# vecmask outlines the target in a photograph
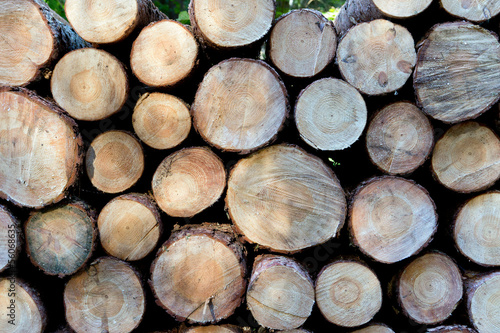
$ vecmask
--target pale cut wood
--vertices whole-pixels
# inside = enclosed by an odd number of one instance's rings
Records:
[[[157,149],[169,149],[178,145],[187,138],[191,128],[191,116],[187,104],[180,99],[172,95],[156,92],[143,94],[136,103],[132,117],[132,122],[134,130],[139,139],[150,147]]]
[[[9,277],[0,277],[0,315],[2,319],[0,322],[0,332],[18,332],[43,333],[47,323],[47,318],[44,306],[37,292],[18,278],[13,276]]]
[[[228,183],[226,202],[228,213],[236,228],[251,242],[278,252],[290,253],[323,243],[336,236],[344,223],[346,212],[346,201],[344,192],[335,174],[317,157],[309,154],[296,146],[288,145],[275,145],[262,150],[238,162],[232,170]]]
[[[437,141],[432,157],[432,169],[438,181],[446,187],[454,191],[466,193],[480,191],[488,188],[494,184],[500,177],[500,138],[489,128],[476,122],[469,121],[455,125],[448,130],[441,139]]]
[[[339,44],[337,51],[337,60],[341,74],[352,85],[362,92],[368,95],[380,95],[395,91],[403,86],[410,76],[416,63],[416,52],[413,38],[406,28],[383,19],[379,19],[366,23],[361,23],[349,30]]]
[[[19,222],[6,207],[0,205],[0,273],[5,270],[16,267],[16,262],[22,247],[21,241],[22,239],[22,235]]]
[[[366,327],[362,329],[357,330],[351,333],[394,333],[394,331],[390,328],[385,325],[381,324],[375,324]]]
[[[371,161],[380,169],[384,172],[392,175],[401,174],[407,174],[414,171],[426,161],[432,150],[434,142],[434,133],[433,128],[426,116],[413,104],[406,102],[398,102],[388,105],[375,114],[368,127],[366,135],[366,146]]]
[[[375,5],[384,15],[395,18],[408,18],[417,15],[422,12],[431,4],[432,0],[372,0]]]
[[[197,62],[198,52],[198,45],[194,36],[190,29],[177,21],[171,20],[163,20],[151,24],[145,27],[134,42],[132,48],[130,57],[131,69],[135,76],[144,84],[154,87],[166,87],[175,85],[187,77],[193,70]]]
[[[366,125],[367,119],[367,109],[365,101],[359,92],[349,84],[342,80],[331,78],[326,78],[315,81],[308,86],[299,94],[295,107],[295,122],[301,138],[312,147],[322,150],[341,150],[347,148],[357,141],[361,135]]]
[[[78,333],[100,333],[104,332],[113,333],[127,333],[133,331],[140,324],[145,308],[145,294],[139,276],[131,266],[124,262],[110,257],[102,257],[93,262],[88,268],[73,276],[68,282],[64,290],[64,301],[66,320],[73,330]]]
[[[232,325],[222,325],[214,326],[216,325],[212,325],[208,326],[188,327],[183,329],[179,329],[178,333],[243,333],[242,329],[236,326]]]
[[[95,212],[83,201],[75,200],[62,205],[54,206],[42,211],[33,212],[28,219],[24,228],[26,240],[26,251],[32,263],[46,274],[51,275],[56,275],[61,278],[67,275],[71,275],[84,266],[91,256],[94,249],[97,235],[95,219]]]
[[[418,58],[414,73],[413,80],[417,101],[425,113],[434,118],[447,123],[455,123],[470,119],[475,118],[487,110],[500,99],[500,58],[498,37],[492,32],[481,27],[468,22],[439,23],[428,32],[427,38],[420,45],[418,52]]]
[[[442,326],[434,328],[431,328],[427,329],[426,333],[478,333],[473,329],[463,325],[451,325],[449,326]]]
[[[221,62],[210,69],[205,75],[198,89],[191,109],[195,128],[205,141],[221,150],[247,153],[268,144],[277,134],[283,125],[289,109],[286,89],[278,74],[268,65],[262,61],[250,59],[233,58]]]
[[[69,115],[78,120],[93,121],[104,119],[114,114],[120,110],[128,98],[128,82],[126,72],[120,61],[106,51],[90,48],[83,48],[67,53],[55,66],[51,80],[51,91],[54,99]]]
[[[62,110],[28,90],[21,88],[0,88],[0,197],[20,206],[39,208],[59,201],[65,196],[68,189],[76,180],[82,159],[83,142],[75,122],[71,118],[64,115]]]
[[[321,12],[314,10],[304,8],[297,10],[293,10],[281,16],[273,26],[270,35],[268,45],[268,55],[271,62],[282,72],[292,77],[312,77],[319,73],[329,65],[334,58],[337,45],[337,37],[332,22],[326,19]]]
[[[62,55],[74,49],[90,46],[56,13],[42,0],[10,0],[4,1],[0,7],[0,53],[0,86],[24,86],[41,78],[44,73],[49,70]]]
[[[106,1],[94,0],[65,0],[65,13],[71,25],[81,37],[91,43],[102,44],[116,43],[122,41],[131,34],[134,30],[138,30],[152,22],[159,21],[168,17],[158,9],[151,0],[110,0]]]
[[[140,260],[150,253],[156,246],[160,236],[162,225],[160,215],[152,198],[146,195],[134,193],[119,196],[113,199],[105,205],[99,214],[98,219],[99,234],[101,243],[105,251],[109,254],[123,260],[131,261]]]
[[[469,319],[476,330],[480,333],[495,333],[500,331],[500,271],[495,271],[476,277],[466,281],[467,291],[466,290],[467,300],[467,308],[469,316]]]
[[[155,260],[152,265],[150,284],[158,304],[177,320],[200,323],[214,323],[230,316],[243,300],[246,286],[246,250],[237,240],[229,225],[222,225],[211,223],[205,223],[200,225],[189,225],[173,231],[171,237],[162,245]]]
[[[453,234],[458,250],[469,259],[480,265],[487,266],[500,266],[500,192],[496,191],[477,196],[468,201],[460,210],[455,219]]]
[[[346,0],[340,9],[334,20],[334,25],[338,37],[341,38],[346,34],[349,29],[356,25],[361,23],[383,18],[383,14],[374,4],[372,0]]]
[[[363,263],[355,261],[338,260],[324,267],[318,275],[316,283],[316,301],[323,316],[331,323],[344,327],[354,327],[362,325],[370,321],[377,312],[381,309],[382,301],[382,291],[380,283],[374,272]]]
[[[98,189],[107,193],[118,193],[126,190],[132,186],[138,181],[142,174],[144,169],[144,157],[141,145],[133,136],[126,132],[115,130],[102,133],[93,140],[86,154],[86,166],[87,174],[93,185]]]
[[[310,331],[300,328],[297,329],[285,330],[278,331],[281,333],[311,333]]]
[[[170,216],[181,217],[191,217],[207,208],[216,202],[221,196],[226,184],[226,172],[222,160],[207,147],[192,147],[183,149],[173,153],[163,160],[157,169],[153,177],[152,184],[152,188],[154,196],[160,208]]]
[[[404,313],[415,322],[430,325],[440,323],[449,317],[455,309],[458,303],[462,298],[463,291],[462,276],[458,267],[452,259],[443,253],[436,252],[432,252],[419,257],[411,262],[402,272],[398,282],[397,290],[398,300]]]
[[[411,180],[397,177],[387,176],[373,178],[360,185],[354,195],[350,207],[349,218],[349,227],[353,241],[359,248],[363,252],[379,262],[388,263],[395,263],[416,254],[429,243],[437,228],[437,217],[435,204],[425,189]]]
[[[469,21],[482,22],[490,19],[497,15],[500,11],[500,3],[496,0],[441,0],[441,6],[449,13],[454,16],[458,17],[463,18]]]
[[[249,282],[246,295],[247,305],[252,314],[255,319],[261,326],[278,330],[295,329],[302,325],[308,318],[311,314],[315,299],[314,284],[311,278],[305,269],[297,262],[291,258],[274,255],[261,255],[255,259],[251,276]]]

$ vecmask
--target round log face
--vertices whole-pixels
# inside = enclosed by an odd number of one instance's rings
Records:
[[[470,294],[469,292],[468,305],[470,319],[478,332],[496,332],[500,331],[500,306],[499,302],[500,298],[500,276],[499,272],[493,272],[480,280],[478,286]]]
[[[480,22],[486,21],[500,13],[500,3],[495,0],[441,0],[441,4],[444,9],[450,14],[458,17],[463,18],[469,21]]]
[[[228,183],[226,202],[231,220],[249,241],[280,252],[293,252],[325,242],[335,236],[343,225],[346,213],[346,201],[344,193],[336,176],[320,159],[294,146],[276,145],[260,151],[238,162],[232,171]]]
[[[18,229],[19,227],[19,223],[11,213],[4,206],[0,205],[0,272],[11,267],[15,267],[15,263],[18,255],[21,249],[20,236]]]
[[[212,325],[211,326],[207,326],[191,327],[186,329],[181,332],[183,333],[241,333],[242,331],[240,328],[227,325],[220,326],[216,326]]]
[[[388,16],[396,18],[405,18],[415,16],[423,11],[431,4],[432,0],[373,0],[373,2],[378,9],[383,13]]]
[[[357,330],[351,333],[394,333],[394,331],[388,327],[384,325],[378,324],[374,324],[376,325],[371,325],[359,330]]]

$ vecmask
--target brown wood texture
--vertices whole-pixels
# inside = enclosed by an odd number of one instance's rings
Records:
[[[0,205],[0,272],[16,267],[17,260],[22,247],[22,238],[23,234],[20,228],[20,224],[17,218],[4,206]]]
[[[357,330],[351,333],[394,333],[394,331],[392,329],[385,325],[381,324],[373,324],[361,329]]]

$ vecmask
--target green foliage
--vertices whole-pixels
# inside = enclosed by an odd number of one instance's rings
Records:
[[[178,16],[177,21],[178,21],[184,24],[188,25],[190,24],[190,20],[189,15],[187,11],[181,11]]]
[[[332,163],[333,167],[340,166],[341,164],[333,159],[334,158],[328,158],[328,160]]]
[[[66,19],[64,8],[64,0],[45,0],[45,1],[49,6],[52,9],[62,17],[65,19]]]

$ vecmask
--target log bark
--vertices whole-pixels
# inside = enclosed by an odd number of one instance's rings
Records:
[[[75,119],[87,121],[97,121],[108,117],[119,111],[125,103],[128,97],[128,81],[125,69],[121,62],[106,51],[90,48],[84,48],[67,53],[55,66],[51,80],[51,92],[56,103]]]
[[[468,22],[439,23],[429,31],[426,39],[419,45],[418,58],[414,73],[413,80],[417,101],[425,113],[434,118],[447,123],[456,123],[475,118],[493,106],[500,99],[500,55],[497,51],[500,47],[497,35],[481,27]]]
[[[155,149],[167,149],[174,148],[188,137],[191,127],[191,117],[188,105],[180,99],[172,95],[154,92],[144,94],[137,102],[132,117],[132,123],[136,134],[142,142]]]
[[[129,36],[135,30],[139,30],[150,23],[168,18],[153,3],[151,0],[122,0],[108,1],[78,0],[66,0],[65,5],[65,13],[71,25],[80,36],[89,42],[97,44],[107,44],[120,42]]]
[[[434,143],[434,133],[433,128],[426,116],[413,104],[406,102],[397,102],[386,106],[375,114],[368,127],[366,135],[366,146],[370,160],[383,172],[391,175],[406,174],[413,172],[425,162],[430,154]]]
[[[160,215],[156,206],[152,198],[146,195],[134,193],[119,196],[113,199],[104,206],[98,217],[98,225],[101,244],[107,253],[120,259],[130,261],[140,260],[150,253],[156,246],[161,235],[162,225]]]
[[[476,1],[468,0],[441,0],[441,6],[450,14],[457,17],[465,19],[469,21],[479,22],[483,22],[489,20],[500,13],[500,2],[493,0],[474,0]]]
[[[210,223],[200,225],[189,225],[173,231],[172,235],[161,247],[151,267],[151,277],[150,284],[158,304],[177,320],[200,323],[215,323],[231,315],[243,300],[246,284],[246,250],[236,239],[229,225],[222,225]]]
[[[249,282],[246,297],[248,306],[253,316],[260,325],[267,328],[279,330],[294,329],[303,325],[310,315],[315,301],[314,284],[311,278],[305,269],[298,263],[294,260],[286,257],[274,255],[261,255],[255,259],[251,276]]]
[[[489,188],[500,178],[500,138],[489,128],[476,122],[470,121],[455,125],[448,130],[440,140],[438,140],[434,149],[431,162],[433,172],[438,181],[447,188],[457,192],[467,193],[479,191]]]
[[[367,109],[366,104],[361,94],[353,87],[344,81],[333,78],[325,78],[315,81],[308,86],[298,95],[295,107],[295,122],[301,138],[312,147],[322,150],[339,150],[346,149],[359,139],[366,125],[367,117]]]
[[[51,275],[56,275],[61,278],[68,275],[72,275],[86,264],[93,252],[95,245],[97,233],[95,218],[95,212],[84,202],[75,200],[62,205],[54,206],[42,211],[33,212],[28,219],[24,227],[26,238],[26,251],[32,263],[46,274]]]
[[[232,58],[224,61],[213,67],[206,73],[198,89],[191,109],[195,128],[205,141],[221,150],[243,153],[248,153],[267,144],[273,140],[283,125],[288,112],[289,105],[285,86],[276,72],[268,65],[261,61],[249,59]]]
[[[382,302],[382,291],[380,282],[374,272],[368,267],[364,263],[352,260],[338,260],[324,267],[318,275],[316,283],[316,301],[321,312],[326,319],[333,324],[345,327],[356,327],[364,324],[370,321],[381,308]]]
[[[394,263],[407,258],[417,253],[429,243],[437,228],[437,217],[435,204],[425,189],[411,180],[397,177],[387,176],[373,178],[360,185],[353,196],[349,213],[349,225],[352,241],[358,246],[361,251],[379,262],[388,263]]]
[[[457,214],[454,224],[453,235],[458,250],[465,256],[477,264],[485,266],[500,266],[500,236],[500,192],[494,191],[477,196],[467,201]]]
[[[373,324],[361,329],[357,330],[351,333],[394,333],[394,331],[392,329],[385,325],[381,324]]]
[[[95,261],[85,270],[72,277],[68,282],[64,290],[64,303],[67,322],[75,332],[98,333],[104,332],[115,333],[125,333],[133,331],[140,324],[145,308],[145,294],[139,276],[131,266],[117,259],[109,257],[102,257]]]
[[[362,23],[349,30],[339,43],[337,51],[337,60],[340,71],[345,80],[362,92],[368,95],[382,95],[400,89],[406,82],[410,76],[417,60],[413,38],[406,28],[383,19],[379,19],[366,23]]]
[[[474,277],[466,281],[467,311],[468,309],[469,319],[475,329],[479,332],[491,333],[500,331],[500,317],[499,312],[500,306],[499,302],[500,298],[500,271],[492,271],[492,272]]]
[[[398,281],[397,292],[399,303],[404,313],[415,322],[423,324],[432,325],[442,322],[450,316],[455,309],[458,303],[462,298],[463,291],[462,276],[458,267],[452,259],[443,253],[437,252],[432,252],[419,257],[412,261],[402,272]]]
[[[20,224],[16,217],[4,206],[0,205],[0,273],[8,269],[16,267],[17,260],[22,247],[22,233],[20,229]]]
[[[337,37],[332,22],[328,20],[319,11],[303,8],[305,9],[294,10],[282,15],[274,24],[269,37],[268,48],[268,52],[269,60],[282,72],[289,76],[296,78],[313,77],[325,69],[334,59],[337,45]]]
[[[58,59],[66,53],[75,49],[90,46],[71,28],[69,24],[56,13],[42,0],[13,0],[4,2],[0,9],[1,32],[0,47],[0,86],[25,86],[29,83],[40,79],[44,73],[47,74]]]
[[[118,193],[127,190],[137,182],[143,173],[144,167],[144,157],[141,145],[138,140],[128,133],[124,131],[113,130],[103,133],[96,137],[92,142],[86,154],[86,169],[89,179],[96,188],[107,193]]]
[[[230,174],[226,199],[228,213],[236,228],[245,236],[246,240],[277,252],[290,253],[323,243],[336,236],[344,223],[346,212],[346,201],[343,189],[334,173],[317,157],[309,154],[296,146],[288,145],[275,145],[262,150],[238,162]]]
[[[473,329],[463,325],[450,325],[448,326],[440,326],[435,328],[431,328],[426,331],[429,333],[478,333]]]
[[[60,201],[65,196],[68,189],[76,180],[82,158],[83,143],[76,124],[71,118],[64,115],[61,109],[30,91],[22,88],[0,88],[0,197],[20,206],[38,208]]]
[[[221,196],[226,184],[226,174],[224,166],[221,159],[207,147],[194,147],[183,149],[173,153],[163,160],[157,169],[153,177],[152,184],[152,188],[154,196],[160,208],[170,216],[179,217],[191,217],[195,215],[214,204]]]

